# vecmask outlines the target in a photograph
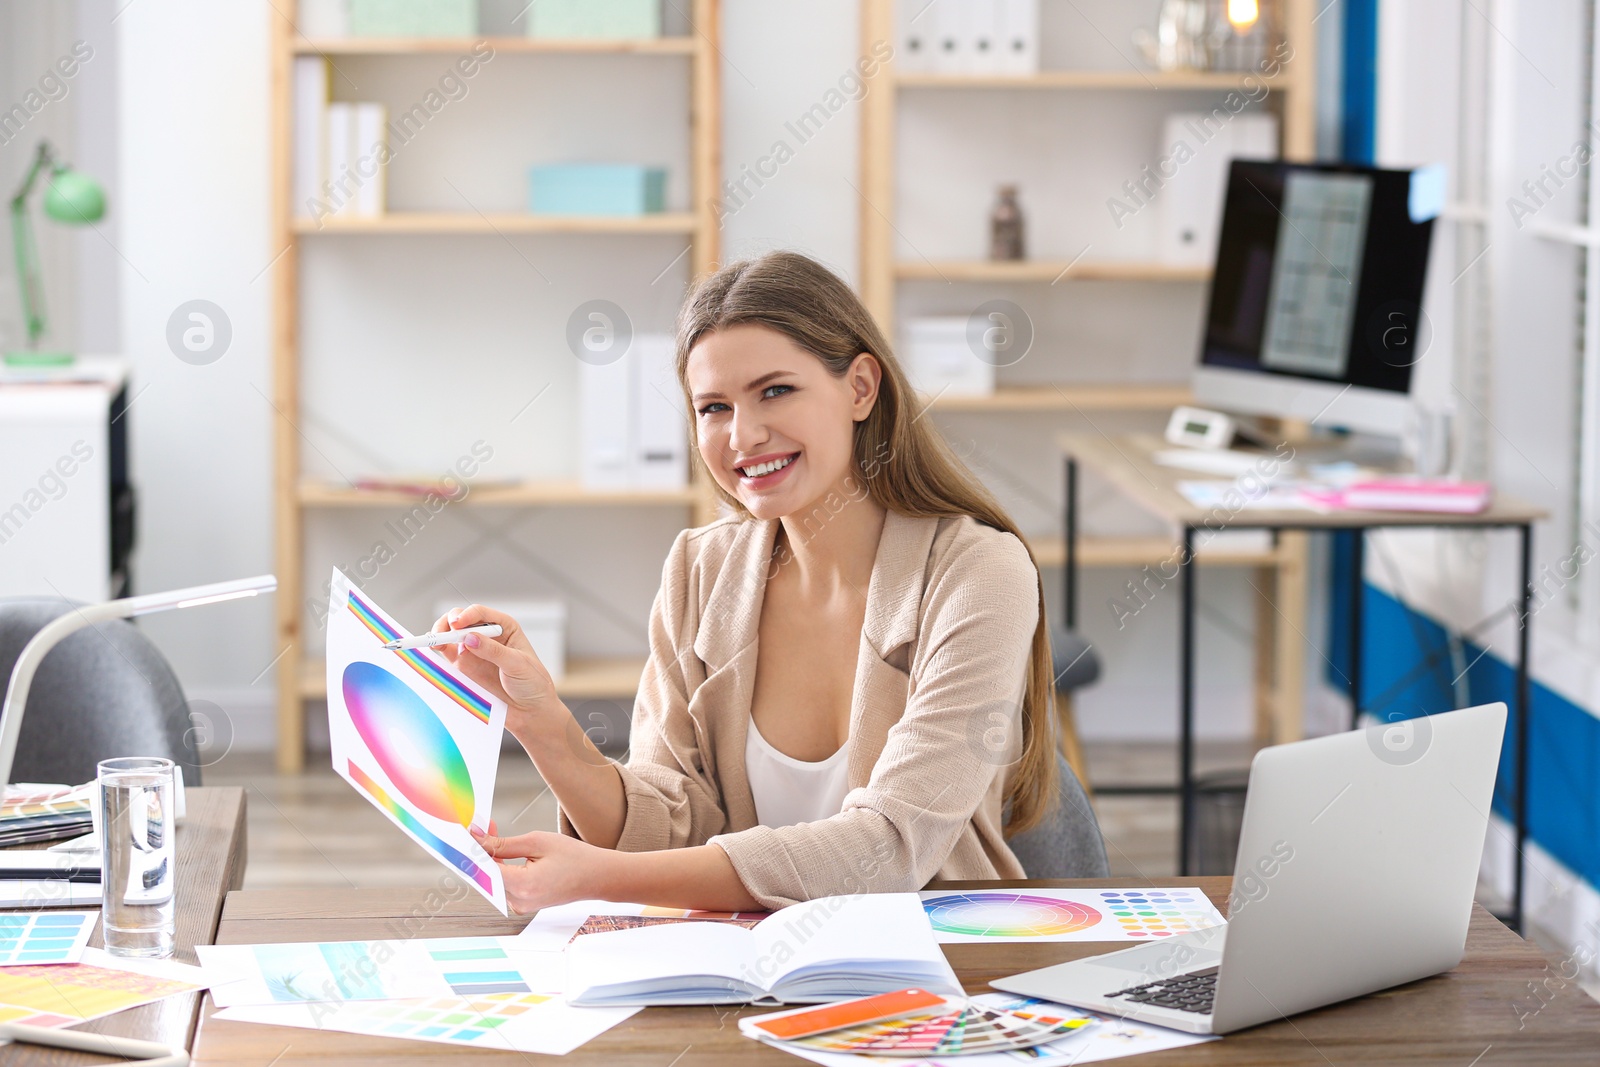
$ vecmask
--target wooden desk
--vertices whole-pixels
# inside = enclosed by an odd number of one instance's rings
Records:
[[[222,913],[224,898],[242,885],[246,859],[245,797],[242,787],[209,787],[186,789],[186,815],[177,827],[177,898],[174,960],[198,965],[194,945],[212,943]],[[203,995],[185,993],[80,1025],[79,1029],[157,1042],[174,1047],[190,1047],[194,1036]],[[24,1044],[7,1046],[0,1057],[8,1067],[28,1067],[107,1063],[104,1057]],[[90,944],[103,948],[103,932],[97,927]]]
[[[1543,982],[1555,970],[1538,951],[1475,906],[1465,961],[1447,974],[1232,1035],[1219,1042],[1140,1057],[1138,1064],[1294,1064],[1315,1065],[1391,1062],[1469,1067],[1492,1045],[1492,1063],[1593,1064],[1600,1041],[1600,1006],[1572,984],[1545,995],[1548,1003],[1519,1030],[1519,1004],[1532,1004],[1529,983]],[[442,910],[429,910],[426,890],[369,890],[339,895],[313,890],[230,893],[217,936],[218,944],[394,937],[399,921],[409,919],[418,936],[508,935],[517,932],[526,920],[503,918],[476,898]],[[544,1057],[411,1041],[213,1020],[209,998],[194,1047],[194,1063],[206,1067],[252,1067],[379,1063],[417,1067],[447,1063],[526,1065]],[[661,1067],[760,1064],[792,1067],[802,1060],[739,1035],[737,1018],[773,1009],[744,1007],[649,1008],[559,1061],[576,1067],[626,1065]],[[986,992],[991,978],[1120,948],[1103,942],[1029,945],[952,945],[945,951],[969,992]],[[947,882],[937,888],[1081,886],[1130,886],[1134,879],[1086,881]],[[1225,911],[1229,881],[1223,878],[1167,879],[1162,884],[1198,885]]]
[[[1122,495],[1176,531],[1173,551],[1154,573],[1156,582],[1178,581],[1180,598],[1179,671],[1180,794],[1179,872],[1190,872],[1193,847],[1194,614],[1195,534],[1221,529],[1268,529],[1278,539],[1309,531],[1348,531],[1354,533],[1350,597],[1350,691],[1353,729],[1359,722],[1362,694],[1362,596],[1365,531],[1389,527],[1517,530],[1520,538],[1520,581],[1514,595],[1523,621],[1530,618],[1532,583],[1532,524],[1547,517],[1545,510],[1498,492],[1487,510],[1473,514],[1349,510],[1319,512],[1306,509],[1204,508],[1191,503],[1178,489],[1179,481],[1228,479],[1221,476],[1156,464],[1154,453],[1171,446],[1155,435],[1067,434],[1057,439],[1065,455],[1065,482],[1063,610],[1067,627],[1075,626],[1077,611],[1077,485],[1080,466],[1097,474]],[[1273,616],[1258,616],[1258,629],[1275,623],[1274,653],[1279,726],[1292,706],[1298,721],[1298,698],[1304,682],[1304,545],[1281,555],[1295,573],[1296,583],[1285,597],[1285,583],[1279,580]],[[1523,855],[1526,838],[1526,756],[1530,702],[1529,627],[1519,629],[1515,707],[1511,709],[1514,739],[1513,779],[1517,855]],[[1511,920],[1519,929],[1523,908],[1524,870],[1520,862],[1515,874]],[[1263,453],[1264,475],[1276,470],[1273,453]],[[1295,740],[1300,733],[1279,728],[1275,741]]]

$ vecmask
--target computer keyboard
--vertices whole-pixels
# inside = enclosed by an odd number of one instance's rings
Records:
[[[1218,966],[1105,994],[1108,998],[1125,997],[1127,1001],[1210,1015],[1212,1010]]]

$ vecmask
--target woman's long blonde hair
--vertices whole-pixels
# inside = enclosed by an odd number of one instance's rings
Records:
[[[901,514],[922,517],[966,516],[1027,542],[1008,515],[951,450],[929,420],[916,418],[921,406],[887,340],[862,302],[838,276],[804,254],[777,251],[723,267],[698,283],[680,312],[676,334],[676,369],[688,406],[691,453],[702,464],[693,438],[696,421],[687,379],[688,354],[706,333],[742,324],[762,325],[779,332],[821,360],[831,373],[842,378],[860,352],[871,353],[883,369],[878,396],[870,415],[855,425],[853,454],[858,473],[875,503]],[[1057,803],[1058,773],[1052,726],[1053,668],[1041,581],[1038,588],[1038,621],[1033,638],[1022,712],[1023,752],[1007,786],[1008,836],[1036,825]],[[740,501],[711,479],[718,497],[740,513],[749,514]]]

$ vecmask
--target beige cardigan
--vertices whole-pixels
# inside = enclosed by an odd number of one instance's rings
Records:
[[[758,624],[778,521],[731,518],[679,533],[667,558],[650,621],[650,653],[635,703],[628,764],[617,764],[628,803],[618,850],[645,851],[712,843],[724,849],[746,889],[770,909],[831,894],[917,890],[932,879],[1021,878],[1025,873],[1001,837],[1002,797],[1009,763],[1020,750],[1020,709],[1037,615],[1037,571],[1019,539],[970,519],[910,517],[890,510],[886,516],[871,576],[854,680],[847,757],[849,790],[840,814],[811,823],[772,828],[759,825],[743,762],[757,659]],[[563,813],[560,831],[579,836]]]

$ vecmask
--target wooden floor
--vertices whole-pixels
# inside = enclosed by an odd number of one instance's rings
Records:
[[[270,753],[233,753],[204,771],[205,785],[239,785],[246,789],[248,825],[246,889],[410,887],[432,884],[439,866],[331,770],[326,757],[313,754],[303,775],[277,775]],[[1112,875],[1156,880],[1176,873],[1176,803],[1171,797],[1095,796],[1095,807],[1104,833]],[[502,834],[555,828],[555,803],[524,753],[507,751],[500,762],[493,813]],[[1176,780],[1176,756],[1171,744],[1103,743],[1086,745],[1086,758],[1097,782],[1156,783]],[[1247,768],[1254,748],[1244,743],[1201,743],[1197,750],[1197,772]],[[1534,938],[1558,956],[1558,945],[1535,929]],[[1501,903],[1483,899],[1491,909]]]

